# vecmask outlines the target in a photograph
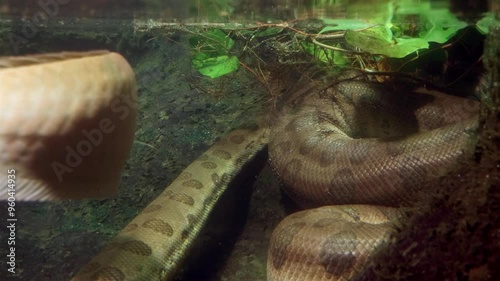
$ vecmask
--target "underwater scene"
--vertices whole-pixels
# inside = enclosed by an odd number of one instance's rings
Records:
[[[500,82],[500,5],[499,1],[415,0],[0,0],[0,206],[3,224],[0,229],[0,280],[165,281],[472,280],[500,280]]]

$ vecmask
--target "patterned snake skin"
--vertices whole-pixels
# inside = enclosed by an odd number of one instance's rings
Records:
[[[290,196],[305,207],[350,203],[355,205],[327,206],[296,213],[288,217],[274,230],[268,257],[268,280],[298,281],[307,280],[349,280],[359,272],[376,248],[387,242],[400,216],[397,208],[376,205],[396,206],[408,205],[421,185],[413,181],[428,181],[449,171],[461,156],[468,153],[469,133],[476,126],[478,103],[434,93],[409,94],[393,93],[367,82],[345,81],[326,91],[310,90],[298,102],[291,100],[292,106],[283,109],[272,127],[269,146],[271,164]],[[236,131],[211,148],[192,164],[154,201],[125,228],[121,233],[72,280],[173,280],[189,250],[191,243],[199,233],[207,216],[232,176],[268,142],[268,132],[265,128],[254,131]],[[332,106],[338,114],[334,116],[331,112]],[[349,189],[359,193],[351,195]]]
[[[461,157],[470,153],[471,134],[477,125],[478,102],[426,91],[408,94],[389,91],[381,86],[361,81],[347,80],[323,89],[311,87],[291,97],[273,121],[271,129],[236,130],[214,145],[181,173],[175,181],[136,217],[85,267],[72,280],[120,281],[125,280],[173,280],[221,194],[244,165],[269,143],[270,163],[289,196],[304,208],[315,208],[290,215],[274,230],[268,257],[268,281],[286,281],[349,280],[358,273],[374,250],[386,243],[399,217],[397,207],[411,205],[422,188],[451,170]],[[105,118],[114,116],[108,108],[116,98],[135,97],[135,80],[129,65],[118,54],[98,52],[94,53],[39,56],[0,60],[2,100],[8,100],[10,92],[23,87],[18,78],[31,77],[32,88],[24,86],[28,94],[44,89],[55,96],[27,96],[21,106],[32,103],[34,108],[41,103],[50,108],[60,104],[60,110],[47,111],[41,123],[34,122],[33,116],[23,116],[13,111],[1,111],[0,118],[18,124],[29,124],[26,128],[5,124],[0,126],[1,168],[17,167],[27,175],[28,181],[20,194],[26,200],[75,197],[94,192],[94,196],[102,196],[113,192],[132,140],[135,122],[135,104],[130,104],[130,113],[122,119],[113,119],[118,128],[110,143],[104,143],[94,155],[101,155],[115,149],[109,162],[99,164],[110,168],[96,182],[89,182],[84,172],[98,161],[89,156],[90,165],[66,180],[71,192],[56,192],[52,187],[61,187],[43,168],[54,162],[37,162],[32,152],[49,151],[48,139],[74,131],[71,144],[78,146],[82,130],[89,130]],[[68,91],[67,84],[52,77],[73,73],[82,75],[73,79],[76,92],[95,94],[92,98],[76,100],[57,94]],[[66,118],[58,119],[50,112],[66,112]],[[57,160],[64,164],[66,154],[61,154]],[[42,184],[30,182],[42,175]],[[90,126],[71,126],[90,122]],[[78,120],[65,123],[59,120]]]
[[[172,280],[180,268],[193,242],[197,238],[215,204],[230,182],[245,163],[254,157],[256,153],[264,148],[267,143],[268,129],[259,129],[254,131],[242,130],[235,130],[225,138],[215,144],[190,165],[153,201],[137,216],[78,274],[72,280],[78,281],[89,280],[111,281],[132,280]]]
[[[279,224],[272,236],[268,259],[268,281],[335,280],[349,280],[358,274],[376,248],[386,243],[399,217],[398,209],[390,207],[408,206],[416,201],[424,186],[432,186],[432,182],[454,169],[460,158],[472,154],[471,136],[477,126],[479,103],[470,100],[422,90],[418,93],[407,93],[388,90],[379,85],[362,81],[346,80],[322,90],[311,88],[306,92],[291,98],[277,116],[270,134],[269,150],[270,160],[275,173],[283,184],[288,195],[304,208],[326,206],[293,214]],[[339,204],[356,204],[352,205],[328,206]]]

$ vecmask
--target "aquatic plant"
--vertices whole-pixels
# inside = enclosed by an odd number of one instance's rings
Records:
[[[259,45],[266,41],[273,40],[274,50],[285,53],[302,52],[312,55],[321,62],[336,66],[342,66],[358,61],[363,68],[368,65],[372,66],[385,58],[403,58],[412,54],[417,56],[429,48],[430,44],[446,44],[463,29],[469,26],[466,22],[460,20],[447,9],[435,9],[428,3],[417,5],[396,5],[391,3],[385,6],[384,11],[362,19],[333,19],[327,18],[321,19],[322,25],[320,29],[309,31],[314,23],[310,21],[287,23],[262,23],[248,26],[213,29],[204,32],[196,33],[190,38],[189,42],[192,53],[192,64],[202,74],[211,78],[216,78],[230,73],[237,70],[241,64],[240,59],[243,53],[248,51],[252,52],[251,48]],[[492,16],[487,14],[475,26],[484,35],[487,31],[487,26],[492,20]],[[243,40],[242,49],[232,50],[236,40]],[[371,56],[370,62],[365,62],[363,57]],[[288,40],[283,40],[284,35],[288,36]],[[252,45],[255,40],[259,43]]]

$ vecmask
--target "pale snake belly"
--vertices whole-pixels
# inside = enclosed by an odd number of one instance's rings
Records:
[[[290,197],[306,208],[335,204],[353,204],[340,206],[328,206],[296,213],[286,218],[274,231],[268,261],[268,280],[347,280],[359,272],[373,250],[386,242],[393,228],[392,222],[398,215],[396,208],[376,206],[397,206],[411,204],[424,181],[428,182],[450,171],[459,158],[470,152],[470,135],[477,123],[477,103],[439,94],[413,94],[393,93],[377,86],[358,81],[345,81],[325,91],[313,89],[293,100],[279,114],[279,118],[273,124],[269,141],[270,162]],[[255,130],[237,130],[213,146],[182,172],[175,181],[122,230],[73,280],[172,280],[189,251],[192,242],[200,232],[208,215],[227,185],[244,164],[268,144],[269,129],[263,128]],[[108,79],[107,89],[126,84],[125,91],[113,91],[134,94],[135,83],[126,64],[119,62],[111,73],[127,73],[123,79]],[[80,61],[81,65],[88,64],[95,65],[107,58],[100,57],[96,62]],[[130,123],[124,131],[130,146]],[[33,199],[28,193],[35,191],[27,189],[23,196]],[[96,69],[97,77],[106,71]],[[3,166],[13,164],[12,160]]]
[[[37,200],[79,198],[89,194],[95,197],[105,197],[116,193],[122,170],[131,148],[135,132],[136,114],[136,85],[133,70],[121,55],[105,51],[67,52],[15,57],[0,57],[0,98],[4,105],[0,111],[0,168],[4,171],[14,169],[16,182],[15,199],[20,200]],[[0,176],[0,185],[8,186],[7,174],[3,172]],[[0,200],[5,200],[11,195],[1,192]]]

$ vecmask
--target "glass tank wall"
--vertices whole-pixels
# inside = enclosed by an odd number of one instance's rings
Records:
[[[0,202],[3,224],[0,231],[1,280],[70,280],[81,271],[104,265],[91,262],[102,250],[123,247],[120,258],[110,255],[101,260],[121,259],[127,252],[146,253],[144,261],[138,258],[130,266],[131,270],[152,270],[152,277],[141,279],[114,272],[114,280],[162,280],[212,280],[268,281],[268,251],[271,234],[280,221],[303,207],[292,199],[296,193],[286,190],[286,182],[273,165],[264,140],[261,152],[251,152],[255,160],[234,161],[233,166],[211,178],[214,184],[227,189],[220,195],[200,199],[202,203],[190,203],[188,197],[166,193],[172,201],[203,205],[208,216],[198,218],[185,213],[188,228],[175,242],[189,244],[174,266],[150,259],[149,252],[121,240],[110,244],[114,237],[131,229],[129,222],[141,212],[153,209],[149,204],[191,164],[204,162],[205,151],[234,130],[272,127],[294,100],[318,89],[332,88],[344,72],[355,71],[372,85],[409,92],[421,87],[481,103],[480,129],[470,130],[471,153],[456,163],[457,167],[420,198],[417,206],[405,206],[393,240],[397,242],[356,277],[348,280],[495,280],[500,274],[494,265],[498,260],[498,198],[498,170],[489,165],[498,159],[498,114],[498,63],[495,59],[499,49],[498,21],[499,6],[497,1],[422,1],[248,0],[39,0],[0,0],[0,56],[26,57],[25,63],[39,65],[57,63],[34,59],[33,55],[68,52],[106,50],[120,54],[132,68],[135,76],[137,123],[129,154],[122,170],[117,191],[103,199],[84,194],[72,199],[44,201],[13,199]],[[90,77],[87,68],[61,69],[60,74],[45,78],[29,74],[22,63],[12,65],[12,59],[0,58],[0,93],[3,107],[18,106],[4,115],[0,127],[0,153],[7,155],[12,152],[3,144],[20,135],[22,124],[13,125],[16,115],[23,115],[37,121],[38,110],[48,115],[57,111],[53,108],[39,108],[19,99],[28,92],[42,99],[61,84],[68,88],[65,98],[73,98],[77,87],[62,78],[65,72],[74,71],[75,85]],[[0,183],[7,182],[7,170],[18,167],[0,154]],[[22,87],[6,90],[10,80],[1,77],[17,77],[25,82]],[[307,143],[295,150],[290,148],[283,154],[306,153]],[[323,154],[312,160],[325,163],[336,156]],[[152,228],[168,233],[167,224],[156,222]],[[174,254],[152,247],[151,252],[159,251],[166,261]],[[118,147],[128,140],[117,138],[111,140],[111,147]],[[373,106],[364,112],[384,113],[384,109]],[[63,144],[53,142],[52,149],[65,149]],[[110,167],[97,164],[95,168],[107,172]],[[356,156],[351,156],[349,167],[356,165]],[[89,91],[100,84],[88,82]],[[8,222],[10,212],[18,220]],[[99,280],[95,274],[83,280]],[[30,87],[37,81],[43,89]],[[317,117],[325,122],[335,123],[327,118]],[[1,76],[11,70],[14,76]],[[353,138],[364,138],[364,131]],[[0,186],[0,192],[7,192],[7,187]],[[411,129],[401,125],[401,132]],[[38,136],[28,136],[35,143]],[[336,253],[324,254],[334,259]],[[289,163],[288,171],[297,168]],[[397,252],[409,253],[403,258]],[[400,179],[398,174],[389,179]]]

